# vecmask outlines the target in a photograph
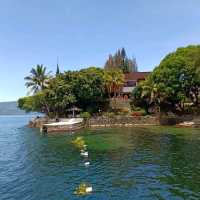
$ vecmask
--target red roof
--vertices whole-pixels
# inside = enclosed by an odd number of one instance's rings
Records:
[[[151,73],[149,72],[133,72],[129,73],[126,73],[125,76],[125,80],[133,80],[137,81],[138,80],[144,79]]]

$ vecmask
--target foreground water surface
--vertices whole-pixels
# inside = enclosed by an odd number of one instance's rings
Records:
[[[193,200],[200,199],[200,129],[180,129],[163,127],[155,128],[130,128],[115,129],[85,130],[77,134],[83,136],[88,146],[90,166],[85,168],[84,164],[85,160],[71,142],[77,135],[73,134],[68,134],[50,135],[44,136],[40,134],[38,130],[30,129],[25,126],[30,117],[24,116],[0,116],[0,200],[69,200],[78,199],[107,200],[111,199],[116,200],[140,200],[151,200],[156,199],[160,200],[169,199],[177,200],[182,199]],[[87,196],[77,196],[73,194],[75,189],[82,181],[91,184],[93,188],[93,193]]]

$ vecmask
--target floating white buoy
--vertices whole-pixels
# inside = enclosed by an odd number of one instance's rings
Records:
[[[81,151],[81,155],[87,157],[88,157],[88,152],[84,151]]]
[[[90,165],[90,162],[85,162],[84,164],[86,167]]]
[[[87,187],[86,190],[87,193],[91,193],[93,190],[93,188],[91,187]]]

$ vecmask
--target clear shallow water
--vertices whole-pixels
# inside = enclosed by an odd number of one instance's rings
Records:
[[[10,117],[0,116],[0,200],[61,200],[80,199],[103,200],[123,200],[156,199],[160,200],[169,199],[177,200],[182,199],[193,200],[200,199],[200,130],[196,129],[154,128],[115,129],[87,130],[82,131],[78,134],[83,136],[88,146],[89,158],[91,165],[87,168],[83,165],[84,161],[79,152],[70,142],[77,136],[69,134],[41,136],[37,130],[25,127],[29,117],[25,116],[8,116]],[[94,191],[91,195],[81,197],[73,195],[75,188],[82,182],[90,183],[93,187]]]

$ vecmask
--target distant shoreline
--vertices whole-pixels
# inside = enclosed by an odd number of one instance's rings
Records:
[[[35,117],[39,114],[9,114],[1,115],[0,113],[0,117]]]

